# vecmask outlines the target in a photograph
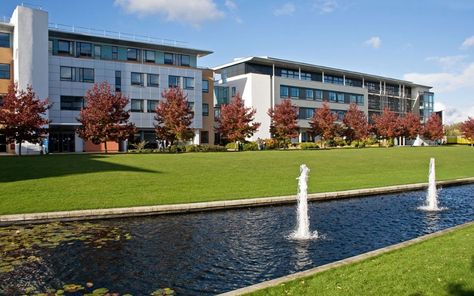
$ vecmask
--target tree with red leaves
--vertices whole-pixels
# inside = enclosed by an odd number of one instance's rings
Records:
[[[400,136],[402,136],[406,137],[410,139],[415,139],[418,135],[422,134],[423,128],[420,122],[420,117],[411,112],[409,112],[402,118],[401,116],[399,119]]]
[[[386,107],[381,115],[376,115],[374,114],[372,118],[374,123],[373,127],[377,136],[378,136],[385,140],[386,148],[389,145],[386,140],[393,141],[393,138],[398,137],[400,133],[399,120],[397,115],[387,107]]]
[[[424,130],[423,135],[428,139],[432,141],[434,141],[441,140],[444,136],[444,132],[442,123],[441,119],[436,113],[432,113],[428,120],[427,121],[424,126]]]
[[[462,123],[460,128],[465,138],[469,140],[471,144],[471,146],[474,146],[474,118],[468,117],[468,119]]]
[[[19,145],[19,155],[21,156],[21,149],[23,141],[37,144],[41,143],[42,139],[46,137],[48,130],[45,126],[49,124],[49,120],[45,118],[47,111],[51,106],[46,99],[42,100],[36,95],[31,86],[28,86],[26,90],[19,90],[17,84],[10,84],[7,95],[4,98],[3,104],[0,108],[0,130],[6,137],[7,143],[15,143]]]
[[[194,114],[187,101],[187,97],[179,87],[174,87],[163,91],[161,95],[164,100],[161,100],[155,111],[156,112],[155,119],[157,123],[155,125],[155,132],[158,138],[166,140],[170,144],[170,148],[176,142],[191,140],[194,136],[194,132],[190,127],[193,121]]]
[[[77,119],[82,125],[76,130],[82,139],[88,140],[97,145],[103,143],[105,144],[105,153],[108,153],[107,146],[107,141],[113,141],[117,142],[125,140],[135,133],[136,129],[134,124],[128,122],[130,115],[125,109],[129,102],[128,97],[124,96],[120,92],[112,93],[110,86],[106,81],[100,84],[95,84],[92,88],[87,91],[85,98],[85,107],[81,109],[79,117]]]
[[[318,108],[311,119],[310,119],[309,123],[311,127],[311,132],[316,136],[321,136],[322,146],[325,147],[326,145],[326,141],[327,141],[336,137],[338,132],[340,128],[336,123],[337,117],[338,116],[331,111],[327,102],[324,102],[322,108]]]
[[[344,116],[343,122],[346,128],[345,133],[346,137],[350,142],[354,141],[360,141],[368,136],[369,127],[366,115],[363,111],[359,110],[356,104],[351,103],[348,110]]]
[[[292,138],[298,137],[298,132],[299,128],[297,124],[298,112],[298,108],[292,105],[290,99],[286,99],[275,105],[274,109],[269,109],[267,113],[271,119],[270,132],[273,138],[277,140],[279,146],[287,146],[290,142]]]
[[[251,137],[258,129],[260,127],[260,123],[254,122],[255,109],[245,107],[244,102],[241,98],[239,92],[232,99],[230,103],[221,105],[221,110],[220,117],[216,119],[217,123],[216,131],[222,135],[222,137],[232,142],[236,142],[236,151],[237,149],[237,141],[243,142],[247,137]]]

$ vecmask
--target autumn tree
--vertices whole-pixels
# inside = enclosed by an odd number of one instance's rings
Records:
[[[358,141],[367,137],[368,135],[369,127],[366,115],[363,111],[359,110],[356,104],[351,103],[348,110],[344,116],[343,122],[345,126],[345,130],[344,134],[351,143],[353,140]]]
[[[393,138],[399,136],[400,130],[398,116],[392,111],[387,107],[386,107],[381,115],[373,115],[372,119],[374,123],[373,126],[376,135],[380,137],[385,140],[387,147],[388,145],[387,140],[393,141]]]
[[[46,99],[42,100],[36,95],[31,86],[28,86],[26,90],[19,90],[17,84],[9,84],[8,92],[4,98],[3,103],[0,107],[0,130],[6,137],[7,143],[15,143],[19,145],[19,154],[21,157],[22,143],[27,142],[37,144],[41,143],[42,139],[46,137],[48,130],[46,126],[50,122],[46,117],[46,112],[51,106]]]
[[[126,140],[135,133],[136,129],[133,123],[129,123],[130,112],[125,110],[130,100],[119,92],[113,93],[107,81],[100,84],[95,84],[87,92],[85,96],[85,107],[81,109],[79,117],[77,119],[81,124],[77,131],[81,138],[88,140],[97,145],[103,143],[105,146],[105,153],[107,153],[107,141],[113,141],[117,142]]]
[[[410,139],[414,139],[423,132],[423,128],[420,122],[420,117],[411,112],[410,112],[405,115],[405,117],[400,117],[399,120],[400,136],[402,136],[406,137]]]
[[[291,100],[286,99],[279,102],[281,103],[275,105],[274,109],[269,109],[267,113],[271,119],[270,132],[273,138],[277,140],[280,147],[285,146],[290,142],[292,138],[298,137],[298,132],[299,128],[297,124],[298,112],[297,114],[298,109],[291,104]]]
[[[326,145],[326,141],[332,139],[337,136],[337,133],[340,129],[336,122],[338,116],[331,111],[327,102],[324,102],[322,108],[318,108],[311,119],[310,119],[309,123],[311,127],[311,132],[316,136],[321,136],[322,146],[325,147]]]
[[[432,113],[430,117],[428,119],[424,126],[424,131],[423,133],[424,137],[432,141],[434,141],[441,140],[444,136],[444,132],[442,123],[441,119],[436,113]]]
[[[466,139],[468,139],[472,146],[473,145],[474,147],[474,118],[469,117],[468,119],[461,124],[460,128],[462,133]]]
[[[193,121],[194,115],[193,111],[187,101],[187,97],[180,88],[175,87],[163,91],[161,95],[164,100],[161,100],[155,110],[155,118],[156,122],[155,127],[155,131],[158,138],[163,139],[170,143],[170,148],[176,142],[183,142],[192,139],[194,136],[194,132],[190,127]]]
[[[238,92],[232,99],[230,103],[221,105],[221,110],[220,117],[216,119],[217,125],[216,131],[222,135],[222,137],[232,142],[240,141],[242,142],[247,138],[252,136],[257,131],[260,126],[260,123],[254,122],[254,117],[256,110],[252,108],[245,107],[244,102],[241,98]],[[237,142],[236,144],[236,151],[237,149]]]

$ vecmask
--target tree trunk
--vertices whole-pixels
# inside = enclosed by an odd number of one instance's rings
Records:
[[[105,143],[105,152],[107,155],[108,151],[107,146],[107,141],[103,142]]]

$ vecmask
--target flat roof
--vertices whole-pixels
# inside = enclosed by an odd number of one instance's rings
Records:
[[[418,86],[428,88],[432,88],[432,86],[423,85],[414,83],[410,81],[403,80],[387,77],[376,75],[353,71],[329,67],[317,65],[301,62],[282,59],[270,57],[247,57],[245,58],[237,59],[235,61],[212,68],[215,71],[221,70],[228,67],[243,63],[249,62],[253,62],[257,64],[267,65],[271,66],[274,65],[279,67],[290,68],[301,68],[301,70],[312,71],[318,70],[334,74],[349,75],[362,77],[366,78],[379,80],[403,84],[413,86]]]
[[[133,40],[123,37],[119,38],[111,36],[102,36],[95,34],[91,34],[80,32],[69,32],[59,29],[49,28],[49,35],[53,37],[63,38],[68,39],[77,39],[84,40],[92,42],[102,43],[125,46],[141,48],[152,49],[163,51],[167,51],[191,54],[202,57],[210,54],[214,52],[207,50],[203,50],[175,45],[153,42],[152,38],[150,41],[142,40]]]

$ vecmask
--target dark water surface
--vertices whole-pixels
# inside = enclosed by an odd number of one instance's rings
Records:
[[[111,242],[99,249],[79,241],[40,251],[44,262],[35,269],[20,273],[0,274],[0,290],[20,284],[47,288],[52,287],[57,288],[66,283],[83,283],[91,281],[98,287],[104,286],[114,291],[136,295],[147,295],[158,288],[169,287],[175,290],[178,295],[211,295],[235,289],[342,259],[470,221],[474,220],[474,185],[445,188],[439,192],[440,206],[448,208],[444,211],[433,213],[416,210],[424,203],[425,192],[421,191],[354,199],[311,203],[309,207],[311,230],[316,230],[324,237],[313,241],[301,242],[286,239],[296,225],[296,205],[268,207],[188,214],[107,220],[92,223],[102,226],[118,228],[131,234],[131,239]]]

